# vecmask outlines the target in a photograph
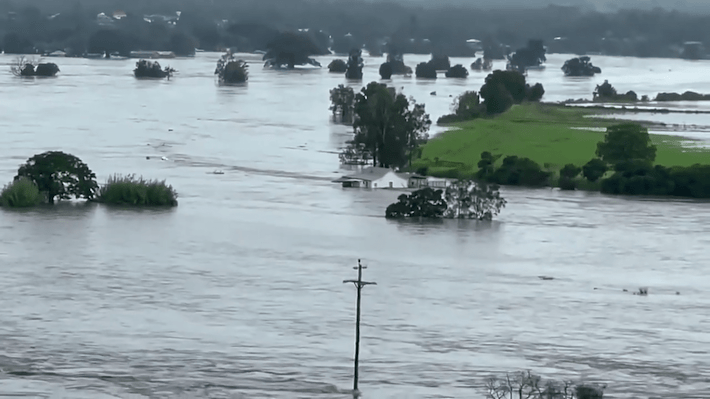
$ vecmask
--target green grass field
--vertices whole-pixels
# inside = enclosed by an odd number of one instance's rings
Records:
[[[432,174],[454,168],[465,174],[475,173],[482,151],[488,151],[494,154],[513,155],[530,158],[550,170],[558,170],[566,164],[571,163],[581,166],[594,157],[597,143],[603,140],[605,132],[601,131],[580,130],[575,128],[602,128],[621,122],[602,118],[590,118],[589,115],[597,115],[610,111],[592,110],[575,107],[567,107],[549,104],[530,103],[515,106],[505,113],[494,118],[478,119],[454,125],[454,129],[446,132],[430,140],[423,148],[422,157],[413,163],[415,168],[427,166]],[[710,150],[683,148],[680,143],[682,138],[662,135],[652,135],[652,141],[658,147],[656,164],[667,166],[687,166],[698,163],[710,165]]]

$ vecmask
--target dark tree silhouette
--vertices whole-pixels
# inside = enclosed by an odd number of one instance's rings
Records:
[[[598,143],[596,153],[604,162],[615,165],[624,162],[641,161],[651,163],[655,160],[656,154],[656,146],[652,144],[647,129],[640,125],[635,123],[623,123],[608,127],[607,132],[603,141]]]
[[[334,59],[328,66],[329,72],[334,73],[344,73],[347,71],[348,67],[347,63],[344,61],[340,59]]]
[[[601,69],[593,65],[590,60],[590,57],[586,56],[575,58],[566,61],[561,68],[564,72],[565,76],[573,76],[577,77],[584,76],[593,76],[596,74],[601,73]]]
[[[392,64],[388,63],[390,62],[386,62],[382,64],[381,64],[379,69],[379,73],[382,79],[390,79],[393,73]]]
[[[445,76],[448,78],[464,78],[468,77],[469,73],[467,69],[463,66],[461,64],[457,64],[452,67],[446,72]]]
[[[287,68],[292,69],[297,65],[304,65],[308,64],[320,67],[320,63],[309,56],[322,54],[322,51],[313,42],[309,36],[300,33],[290,32],[283,32],[267,44],[268,51],[262,59],[266,61],[265,65],[277,68]]]
[[[245,61],[235,58],[231,52],[227,52],[218,60],[215,72],[218,77],[220,83],[230,84],[243,83],[247,81],[248,77],[248,65]]]
[[[353,49],[350,53],[347,65],[347,69],[345,74],[347,79],[357,80],[361,80],[363,75],[362,71],[363,67],[363,60],[361,56],[363,50],[357,49]]]
[[[416,67],[416,78],[422,78],[437,79],[437,72],[435,66],[430,62],[421,62]]]
[[[159,62],[155,61],[144,60],[140,60],[136,63],[136,67],[134,70],[134,76],[137,78],[168,78],[176,71],[168,66],[163,69],[161,69]]]
[[[48,202],[53,203],[55,198],[61,199],[82,198],[90,200],[94,198],[98,187],[95,174],[78,157],[58,151],[50,151],[41,154],[35,155],[19,168],[15,180],[25,177],[33,181],[41,192],[45,193]]]

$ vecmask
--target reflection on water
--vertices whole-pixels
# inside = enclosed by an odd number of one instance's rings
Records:
[[[341,280],[351,278],[358,257],[367,265],[366,278],[379,283],[364,292],[360,384],[366,398],[476,397],[486,375],[529,368],[547,377],[585,379],[609,383],[608,393],[618,398],[649,394],[699,399],[710,390],[708,348],[709,232],[710,203],[699,201],[607,197],[596,193],[570,193],[553,190],[504,189],[508,204],[496,221],[386,221],[383,210],[400,192],[343,189],[330,181],[343,174],[336,153],[349,138],[349,128],[330,123],[328,90],[345,80],[324,70],[298,72],[266,71],[254,55],[247,86],[219,87],[211,74],[219,54],[201,53],[194,59],[174,59],[169,63],[180,72],[170,81],[148,83],[131,78],[132,61],[61,59],[59,77],[41,82],[0,75],[0,91],[7,99],[0,125],[0,175],[8,182],[24,159],[45,150],[64,150],[80,157],[104,180],[113,173],[132,173],[166,180],[178,190],[180,206],[171,210],[136,210],[88,204],[65,204],[22,211],[0,211],[0,394],[24,397],[135,398],[347,398],[350,385],[355,292]],[[704,62],[654,60],[654,68],[674,70],[662,79],[650,79],[651,70],[628,58],[593,57],[605,74],[584,80],[569,80],[557,69],[570,56],[550,55],[547,70],[530,72],[528,80],[543,82],[548,100],[589,97],[595,85],[607,78],[622,91],[681,91],[677,86],[710,93],[699,78]],[[478,90],[486,74],[473,72],[467,81],[439,78],[435,83],[397,76],[392,83],[425,104],[433,119],[449,111],[452,97],[467,89]],[[366,59],[365,79],[376,79],[381,58]],[[642,285],[651,289],[647,298],[628,294]],[[411,66],[429,57],[405,56]],[[710,125],[702,116],[693,116],[693,124]]]

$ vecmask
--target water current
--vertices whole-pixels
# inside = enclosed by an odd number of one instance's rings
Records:
[[[171,210],[129,210],[70,202],[26,211],[0,210],[0,398],[346,398],[351,396],[355,290],[341,280],[354,278],[358,258],[366,265],[365,278],[378,284],[364,288],[360,375],[363,398],[483,398],[482,386],[487,376],[528,369],[545,377],[603,382],[610,398],[710,398],[710,249],[710,203],[690,200],[613,197],[590,193],[505,188],[508,205],[495,222],[392,222],[383,217],[384,209],[400,192],[344,189],[330,181],[343,174],[336,153],[352,135],[350,129],[330,122],[328,90],[346,80],[323,69],[288,71],[263,70],[258,55],[243,55],[251,64],[248,84],[223,88],[214,83],[215,53],[200,53],[193,59],[163,60],[180,72],[170,81],[137,80],[131,75],[135,60],[55,59],[62,72],[54,79],[20,79],[0,70],[0,181],[10,181],[22,161],[45,150],[62,150],[81,157],[103,181],[114,172],[168,180],[180,193],[179,206]],[[546,70],[529,72],[528,81],[543,83],[548,101],[590,97],[595,86],[607,79],[619,89],[652,96],[661,91],[710,93],[709,63],[678,60],[593,57],[604,73],[593,78],[565,78],[559,68],[569,55],[549,55]],[[453,96],[480,88],[486,73],[473,72],[467,80],[395,78],[391,84],[425,104],[433,119],[448,112]],[[671,114],[667,123],[709,126],[710,115]],[[367,58],[364,83],[378,79],[377,70],[383,58]],[[647,298],[627,293],[643,286],[650,287]],[[411,67],[428,57],[405,56]],[[0,56],[5,71],[13,57]],[[471,64],[471,59],[452,59],[452,63]],[[321,57],[324,67],[333,57]]]

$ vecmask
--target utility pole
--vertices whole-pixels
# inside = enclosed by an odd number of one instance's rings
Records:
[[[368,268],[362,265],[360,259],[358,259],[358,266],[352,268],[358,270],[358,276],[357,280],[344,280],[343,283],[353,283],[357,290],[356,324],[355,350],[354,365],[353,395],[359,395],[358,382],[359,375],[358,371],[359,357],[360,331],[361,298],[361,289],[367,285],[376,285],[376,282],[370,282],[362,281],[362,269]]]

